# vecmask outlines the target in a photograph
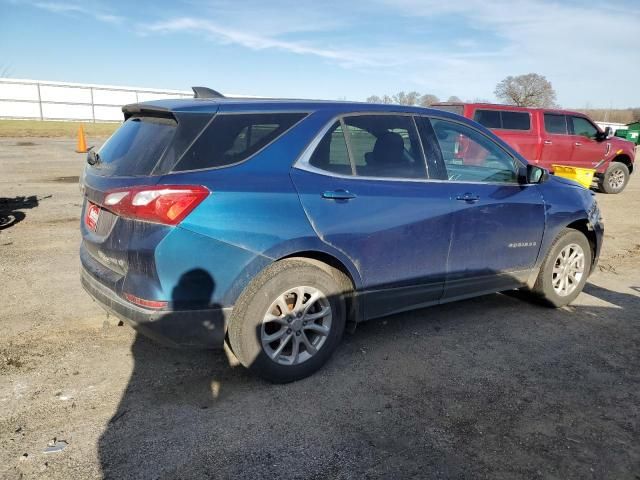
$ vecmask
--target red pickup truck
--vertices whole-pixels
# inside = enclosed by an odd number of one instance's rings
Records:
[[[613,136],[610,127],[603,131],[587,116],[578,112],[561,110],[528,108],[494,104],[452,103],[436,103],[433,108],[443,109],[472,119],[490,129],[531,162],[553,171],[553,164],[595,169],[599,189],[607,193],[620,193],[625,187],[634,168],[634,143]]]

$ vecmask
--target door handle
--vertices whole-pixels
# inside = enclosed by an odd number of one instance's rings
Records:
[[[552,145],[552,141],[548,140],[544,140],[544,145]]]
[[[468,203],[474,203],[478,201],[480,197],[476,195],[469,193],[464,193],[466,194],[459,195],[455,198],[460,201],[464,201]]]
[[[575,142],[575,146],[582,146],[582,143],[578,142]]]
[[[344,190],[336,190],[334,191],[326,191],[322,193],[322,197],[326,199],[339,200],[348,200],[356,198],[356,195],[348,191]]]

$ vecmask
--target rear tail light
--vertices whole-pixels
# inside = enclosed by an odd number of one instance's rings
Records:
[[[132,303],[145,308],[152,309],[163,309],[168,306],[168,302],[164,301],[146,300],[128,293],[124,293],[123,295],[125,299]]]
[[[140,220],[169,225],[177,225],[210,194],[209,190],[204,186],[181,185],[160,185],[158,186],[142,186],[119,190],[113,190],[106,193],[103,204],[105,208],[120,216]]]

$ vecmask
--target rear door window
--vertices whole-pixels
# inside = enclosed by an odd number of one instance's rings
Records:
[[[502,111],[501,113],[502,125],[502,129],[511,130],[530,130],[530,114],[526,112]]]
[[[544,119],[545,129],[547,133],[554,134],[567,134],[567,124],[565,115],[554,114],[544,113]]]
[[[501,128],[501,123],[500,112],[495,110],[476,110],[474,116],[474,120],[484,126],[488,128]]]
[[[427,174],[425,162],[412,116],[390,115],[377,115],[373,114],[345,117],[346,135],[350,147],[350,151],[357,176],[385,178],[426,178]]]
[[[99,175],[120,176],[134,176],[149,175],[173,139],[177,128],[176,119],[170,118],[147,116],[133,116],[125,121],[121,127],[104,143],[97,153],[99,162],[92,166]]]
[[[494,110],[478,109],[474,115],[474,120],[486,127],[492,129],[515,130],[530,130],[531,121],[530,120],[530,114],[526,112],[521,112],[501,110]]]
[[[186,171],[227,166],[241,162],[245,160],[277,139],[290,128],[307,115],[304,113],[254,113],[250,114],[218,114],[190,148],[182,156],[173,171]]]

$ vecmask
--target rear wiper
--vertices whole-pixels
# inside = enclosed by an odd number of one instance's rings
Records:
[[[87,163],[92,166],[97,166],[100,162],[100,158],[99,154],[95,151],[93,145],[91,148],[90,146],[87,155]]]

